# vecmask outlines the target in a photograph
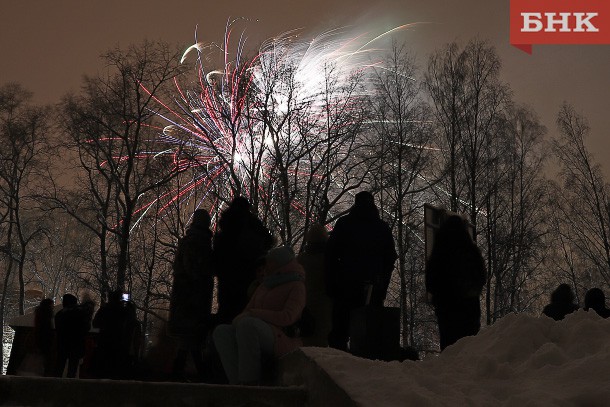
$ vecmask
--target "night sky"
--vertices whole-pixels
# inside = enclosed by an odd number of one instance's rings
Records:
[[[227,19],[241,17],[251,20],[237,26],[240,31],[244,27],[251,47],[267,38],[295,28],[302,28],[304,34],[314,35],[328,29],[346,26],[360,30],[381,32],[405,23],[426,22],[401,35],[418,57],[419,66],[425,67],[429,52],[453,40],[467,41],[474,36],[489,40],[495,45],[504,65],[501,77],[512,86],[515,101],[532,106],[547,126],[551,136],[555,131],[555,117],[562,102],[567,101],[588,118],[593,130],[588,144],[597,161],[603,164],[607,175],[610,170],[610,45],[535,46],[531,56],[509,45],[509,0],[378,0],[374,1],[350,0],[313,0],[297,2],[290,0],[226,0],[222,1],[186,0],[165,1],[155,0],[59,0],[55,1],[3,0],[0,9],[0,85],[14,80],[35,93],[35,102],[54,103],[69,90],[77,91],[83,74],[95,74],[99,62],[98,55],[118,44],[124,47],[139,43],[144,39],[160,39],[185,48],[193,43],[197,25],[199,41],[221,41]]]

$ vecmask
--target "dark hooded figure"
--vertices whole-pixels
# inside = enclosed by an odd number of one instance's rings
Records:
[[[218,306],[217,323],[230,323],[244,308],[248,301],[248,288],[256,277],[257,261],[272,247],[273,238],[269,231],[257,217],[251,213],[251,205],[245,197],[236,197],[222,214],[218,223],[218,229],[213,240],[213,254],[214,266],[218,279]]]
[[[203,374],[202,348],[207,330],[211,313],[214,282],[211,266],[211,245],[212,233],[209,228],[211,221],[210,215],[206,210],[198,209],[194,213],[191,225],[186,231],[185,236],[179,241],[177,251],[173,265],[173,282],[170,300],[170,311],[168,327],[168,333],[177,341],[178,351],[174,361],[173,374],[178,377],[183,375],[187,356],[190,352],[199,374]]]
[[[43,374],[48,377],[54,374],[53,368],[54,364],[53,355],[55,336],[53,324],[54,312],[54,304],[53,300],[45,297],[35,309],[35,317],[34,330],[35,334],[36,348],[43,358],[44,370]]]
[[[110,292],[107,303],[102,305],[93,319],[93,326],[99,329],[97,354],[98,374],[101,378],[122,379],[131,378],[132,370],[134,341],[136,341],[140,324],[136,316],[134,304],[124,299],[121,290]]]
[[[562,320],[567,315],[579,309],[578,304],[574,304],[575,296],[570,286],[564,283],[559,285],[553,292],[551,295],[551,302],[543,310],[543,314],[557,321]]]
[[[426,266],[426,290],[433,306],[438,321],[441,351],[463,337],[477,334],[480,328],[480,297],[485,281],[486,272],[483,257],[468,233],[466,222],[460,217],[455,215],[446,219],[440,227],[435,237],[432,251]]]
[[[605,302],[605,296],[603,292],[600,288],[592,288],[586,292],[585,297],[584,311],[588,311],[589,309],[593,309],[600,317],[605,318],[610,318],[610,309],[607,308]]]
[[[383,306],[394,265],[397,256],[391,231],[387,223],[380,219],[379,213],[371,193],[364,191],[356,194],[354,204],[348,213],[337,221],[327,241],[326,254],[326,287],[333,303],[332,318],[332,327],[329,337],[329,345],[335,349],[346,350],[349,337],[349,324],[351,311],[366,304],[370,287],[370,305]]]
[[[78,300],[74,295],[66,294],[62,297],[62,303],[63,307],[55,316],[55,326],[57,338],[57,353],[56,376],[61,378],[67,361],[68,363],[67,377],[71,378],[75,378],[77,373],[80,360],[85,354],[85,340],[91,326],[91,312],[78,306]]]

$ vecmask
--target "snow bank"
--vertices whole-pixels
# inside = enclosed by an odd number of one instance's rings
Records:
[[[436,406],[440,405],[547,406],[610,406],[610,320],[603,320],[593,312],[579,311],[558,322],[546,317],[536,317],[524,314],[506,316],[494,325],[484,329],[477,336],[464,338],[448,348],[439,356],[433,356],[419,362],[383,362],[364,360],[329,348],[303,348],[304,352],[311,357],[332,376],[336,383],[346,390],[355,401],[365,406]]]

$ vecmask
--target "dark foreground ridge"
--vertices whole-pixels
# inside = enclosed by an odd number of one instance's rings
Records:
[[[293,407],[306,406],[306,391],[304,387],[264,387],[228,386],[200,384],[166,383],[130,381],[96,380],[22,377],[5,376],[0,381],[0,406],[71,407],[89,406],[93,407],[170,406],[182,407],[227,406],[278,407],[282,406]]]
[[[169,406],[176,407],[258,407],[357,406],[345,391],[336,385],[328,374],[300,349],[280,359],[278,386],[241,386],[155,382],[28,377],[10,376],[0,376],[0,406],[41,407],[165,407]]]

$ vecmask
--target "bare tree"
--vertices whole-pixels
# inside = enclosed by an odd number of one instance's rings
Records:
[[[12,294],[13,271],[17,272],[17,281],[18,297],[16,302],[20,316],[24,313],[25,286],[26,282],[25,270],[31,245],[36,239],[42,236],[43,227],[40,221],[33,196],[33,192],[39,184],[39,176],[46,168],[46,148],[49,125],[48,108],[35,106],[30,103],[31,94],[15,82],[0,87],[0,208],[0,230],[3,236],[2,249],[3,270],[2,287],[2,297],[0,301],[0,323],[3,327],[7,304]],[[0,342],[3,337],[4,329],[0,337]]]
[[[81,95],[69,95],[62,101],[62,127],[78,154],[82,193],[73,194],[72,203],[58,197],[55,201],[72,215],[88,230],[95,235],[99,245],[100,287],[103,291],[113,288],[124,289],[130,277],[129,249],[132,231],[139,218],[152,203],[149,197],[158,186],[167,183],[185,168],[182,164],[183,145],[179,144],[172,150],[159,151],[158,140],[161,127],[157,116],[164,107],[158,102],[173,78],[182,72],[177,52],[172,52],[166,44],[145,42],[139,46],[131,46],[127,50],[115,49],[101,56],[106,66],[105,72],[94,77],[85,77]],[[109,267],[108,261],[114,261],[113,267]]]
[[[371,161],[367,154],[365,131],[366,110],[363,106],[362,75],[342,72],[330,63],[323,66],[323,72],[312,93],[310,84],[299,83],[294,66],[285,66],[280,86],[275,85],[267,92],[283,98],[281,104],[263,105],[262,115],[269,133],[269,181],[266,185],[266,195],[273,198],[270,204],[278,209],[274,224],[280,231],[280,240],[295,245],[304,235],[311,222],[330,223],[346,210],[342,205],[350,193],[365,182]]]
[[[490,153],[491,140],[497,130],[505,108],[510,99],[510,92],[507,86],[500,81],[499,76],[501,62],[493,47],[484,41],[473,39],[462,49],[454,43],[448,45],[445,49],[434,54],[430,59],[426,83],[435,107],[437,123],[442,130],[441,145],[448,156],[446,163],[450,180],[450,210],[458,212],[465,210],[473,223],[476,241],[477,224],[485,193],[486,167],[488,162],[495,159]]]
[[[563,229],[570,234],[564,234],[564,238],[569,236],[569,242],[584,258],[600,282],[610,285],[610,203],[608,199],[608,188],[599,165],[586,147],[585,141],[590,132],[590,128],[585,118],[576,112],[572,106],[564,103],[558,115],[557,122],[560,134],[553,142],[554,150],[561,166],[561,174],[564,185],[561,200],[565,200],[569,204],[556,207],[563,208]]]
[[[462,196],[462,189],[459,184],[459,174],[463,120],[464,115],[463,96],[466,77],[465,59],[466,55],[459,47],[457,43],[450,43],[445,48],[432,54],[428,63],[428,68],[425,78],[425,84],[433,103],[436,122],[441,132],[440,143],[446,166],[443,170],[448,174],[449,207],[452,212],[459,212],[458,204]]]
[[[84,239],[78,224],[69,216],[64,213],[55,211],[49,212],[43,200],[40,209],[45,215],[44,239],[39,239],[31,266],[32,274],[30,283],[39,285],[43,298],[60,298],[62,294],[67,292],[78,294],[81,290],[89,288],[93,285],[84,280],[90,275],[82,273],[84,263],[83,254],[87,252],[88,242]]]
[[[600,284],[600,277],[585,254],[581,251],[576,243],[582,232],[580,223],[582,219],[574,216],[573,205],[578,207],[579,203],[572,200],[575,196],[566,196],[564,188],[556,182],[551,181],[548,188],[549,194],[544,202],[548,210],[549,226],[548,224],[549,234],[547,240],[548,273],[546,291],[551,292],[561,283],[568,283],[573,287],[577,301],[587,289]]]
[[[488,161],[487,169],[488,173],[485,201],[485,216],[483,220],[489,271],[488,286],[493,295],[489,296],[488,324],[510,312],[518,312],[531,309],[539,295],[540,283],[537,279],[540,273],[545,255],[545,244],[544,237],[546,230],[544,201],[548,192],[546,180],[542,176],[545,156],[542,138],[546,131],[530,108],[518,106],[509,106],[505,111],[505,117],[493,139],[491,149],[496,159]]]
[[[307,153],[304,159],[304,168],[308,176],[304,179],[300,189],[303,193],[301,198],[305,205],[305,221],[303,226],[306,231],[312,221],[324,224],[332,222],[346,211],[345,201],[351,204],[354,191],[370,183],[370,173],[378,158],[370,154],[375,143],[371,136],[370,116],[374,114],[369,103],[366,79],[361,72],[350,72],[347,80],[341,80],[336,67],[326,64],[323,79],[323,87],[320,95],[319,110],[313,121],[304,117],[303,123],[311,124],[311,128],[307,127],[309,131],[302,131]]]

